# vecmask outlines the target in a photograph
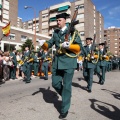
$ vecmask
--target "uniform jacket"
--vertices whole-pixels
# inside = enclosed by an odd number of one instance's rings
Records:
[[[102,66],[107,66],[107,61],[103,59],[104,60],[100,60],[100,58],[97,64],[97,65]],[[99,50],[99,58],[105,54]]]
[[[73,58],[69,57],[65,54],[64,53],[62,54],[55,54],[52,65],[53,65],[53,68],[58,69],[64,69],[77,68],[77,58]],[[53,34],[52,38],[48,41],[48,47],[51,48],[54,44],[56,48],[56,52],[60,47],[60,43],[62,43],[66,40],[64,40],[65,34],[66,34],[68,29],[66,29],[62,34],[59,29],[56,29]],[[78,34],[74,42],[73,43],[73,44],[77,44],[81,47],[82,45],[80,37],[79,38]],[[69,51],[69,54],[75,56],[75,55],[74,53]]]
[[[14,66],[17,66],[17,62],[16,55],[12,52],[11,51],[10,56],[14,57],[12,59]]]
[[[93,61],[89,61],[84,59],[83,66],[85,68],[95,68],[95,65],[97,64],[93,63],[91,62]],[[81,54],[82,56],[87,57],[88,55],[89,53],[90,55],[91,47],[89,49],[89,46],[84,46],[84,49],[82,53]],[[91,46],[92,46],[92,45],[91,44]]]

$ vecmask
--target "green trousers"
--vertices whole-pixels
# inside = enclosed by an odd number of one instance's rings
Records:
[[[34,62],[33,67],[34,65],[34,74],[36,77],[38,73],[39,63],[38,62]]]
[[[88,85],[87,86],[88,90],[91,90],[92,88],[93,79],[94,69],[96,68],[84,68],[83,70],[83,74],[84,78],[86,81]]]
[[[72,80],[74,72],[74,71],[73,67],[72,69],[61,70],[55,69],[53,67],[52,72],[52,85],[55,90],[59,93],[59,96],[60,94],[62,98],[61,113],[64,113],[68,111],[70,107],[71,99],[71,90]]]
[[[16,66],[12,67],[10,67],[10,77],[11,79],[15,79],[16,77]]]
[[[105,81],[105,76],[106,70],[106,66],[97,66],[97,68],[96,72],[99,79],[99,83],[100,82],[104,83]]]
[[[30,64],[26,62],[25,62],[23,66],[23,71],[26,77],[26,82],[29,82],[30,80],[31,75],[31,71]]]

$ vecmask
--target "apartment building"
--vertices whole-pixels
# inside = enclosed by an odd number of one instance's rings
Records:
[[[34,31],[26,30],[18,27],[12,26],[11,25],[10,34],[8,37],[4,37],[2,40],[0,45],[1,49],[1,50],[5,51],[10,49],[11,48],[16,46],[20,46],[28,39],[32,40],[33,41],[34,41],[34,37],[35,35]],[[42,34],[36,33],[36,49],[39,48],[39,42],[38,44],[37,40],[49,40],[50,38],[51,37]],[[6,24],[0,23],[0,36],[3,36],[2,33],[3,35],[2,31],[2,27],[6,26],[4,25]]]
[[[34,19],[23,22],[22,21],[21,28],[26,29],[32,31],[36,32],[35,31],[37,32],[35,33],[40,33],[39,30],[39,17],[35,18]],[[36,27],[36,31],[35,29]],[[19,25],[18,24],[18,26],[19,26]]]
[[[47,35],[52,36],[52,33],[57,26],[56,17],[54,17],[58,14],[65,12],[71,15],[70,16],[70,17],[66,19],[66,24],[70,23],[73,15],[76,8],[78,8],[78,11],[77,20],[79,20],[79,24],[78,24],[75,26],[78,31],[79,31],[83,44],[85,43],[86,36],[87,37],[92,37],[93,39],[93,35],[96,34],[96,43],[98,43],[104,41],[104,19],[100,12],[96,10],[96,8],[94,4],[93,4],[91,0],[76,0],[73,2],[69,2],[69,1],[59,4],[51,6],[47,9],[40,11],[39,16],[39,33]]]
[[[17,17],[17,27],[22,28],[23,28],[23,24],[22,19],[23,18]]]
[[[120,57],[120,28],[117,28],[113,26],[112,27],[108,27],[110,28],[104,30],[104,41],[106,41],[107,42],[108,50],[113,54],[118,57]]]
[[[10,20],[11,21],[11,25],[13,26],[17,26],[17,22],[18,12],[18,0],[0,0],[0,22],[7,24]]]

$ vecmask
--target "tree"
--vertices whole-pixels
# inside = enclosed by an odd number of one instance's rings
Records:
[[[27,39],[23,45],[21,47],[23,52],[25,49],[25,47],[29,47],[30,50],[34,50],[34,48],[32,40],[28,39]]]

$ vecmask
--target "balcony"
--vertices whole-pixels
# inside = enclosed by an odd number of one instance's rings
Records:
[[[42,29],[44,29],[48,28],[48,25],[44,25],[43,24]]]
[[[80,13],[84,13],[84,9],[78,9],[78,15]]]
[[[51,22],[50,22],[49,26],[56,26],[57,24],[57,22],[55,21]]]
[[[54,14],[50,14],[50,18],[56,17],[57,13],[52,13]]]
[[[80,26],[82,27],[77,27],[75,28],[79,31],[85,31],[84,26]]]
[[[80,18],[76,20],[79,20],[79,23],[82,22],[86,21],[83,19],[85,18]]]
[[[82,4],[84,4],[84,0],[79,0],[81,1],[76,1],[75,4],[75,6]]]
[[[71,2],[63,2],[65,3],[58,4],[50,7],[50,11],[53,11],[58,9],[59,8],[61,7],[59,6],[67,6],[67,5],[71,6]]]
[[[48,17],[44,18],[42,18],[42,22],[47,21],[49,21]]]
[[[42,14],[45,14],[49,12],[48,10],[44,10],[43,12],[42,10]]]

